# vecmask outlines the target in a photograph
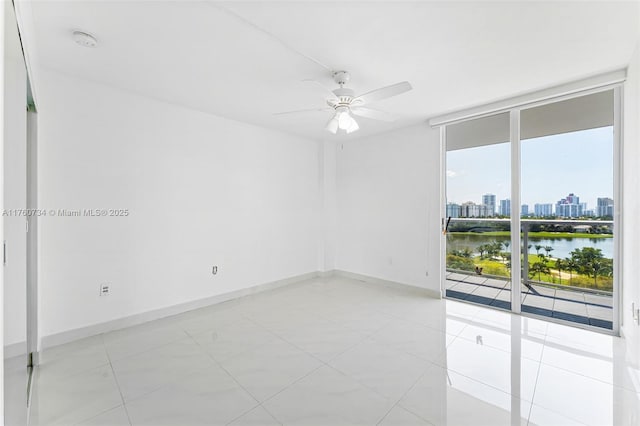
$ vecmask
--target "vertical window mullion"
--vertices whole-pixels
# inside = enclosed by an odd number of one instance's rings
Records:
[[[520,130],[520,109],[512,109],[510,112],[510,133],[511,155],[511,304],[512,312],[517,313],[521,313],[521,263],[520,218],[521,194],[520,187],[521,183],[520,174],[521,163]]]

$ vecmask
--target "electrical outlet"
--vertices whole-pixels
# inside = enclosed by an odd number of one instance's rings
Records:
[[[213,266],[212,269],[212,274],[215,275],[217,274],[218,270],[218,266]]]
[[[111,286],[109,283],[104,283],[100,284],[100,296],[107,296],[110,294],[110,290]]]

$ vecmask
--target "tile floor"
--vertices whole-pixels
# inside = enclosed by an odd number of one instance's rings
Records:
[[[310,280],[257,295],[52,348],[43,352],[32,403],[31,425],[344,425],[348,424],[369,425],[640,425],[640,372],[624,363],[625,343],[622,339],[454,301],[430,299],[412,292],[336,277]]]

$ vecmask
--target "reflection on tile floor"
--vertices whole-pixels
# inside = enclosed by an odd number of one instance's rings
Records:
[[[529,313],[612,330],[613,326],[613,303],[611,295],[578,291],[568,291],[563,289],[546,287],[539,285],[533,285],[529,287],[523,285],[521,289],[522,297],[522,311]],[[446,290],[447,297],[494,307],[507,310],[511,310],[511,284],[508,280],[457,272],[447,271]]]
[[[52,348],[44,351],[32,405],[32,425],[99,425],[385,425],[638,425],[640,417],[640,373],[624,362],[625,343],[622,339],[453,301],[431,299],[412,292],[336,277],[312,280],[165,319]]]

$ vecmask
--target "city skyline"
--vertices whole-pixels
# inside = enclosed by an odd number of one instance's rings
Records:
[[[581,199],[592,209],[597,206],[597,198],[612,198],[613,190],[613,131],[612,126],[575,132],[546,136],[522,141],[521,192],[521,204],[528,204],[530,212],[535,204],[556,204],[558,200],[570,193],[579,194]],[[510,143],[501,143],[447,152],[447,201],[459,204],[469,201],[480,203],[484,194],[495,194],[497,202],[511,198],[510,190]]]
[[[597,197],[596,205],[589,209],[588,203],[581,203],[579,194],[569,193],[568,195],[554,202],[540,203],[536,203],[532,206],[522,203],[519,209],[521,216],[545,217],[549,216],[566,217],[580,217],[589,216],[598,217],[613,216],[613,212],[614,200],[610,197]],[[509,199],[496,200],[496,194],[486,193],[481,195],[481,201],[477,203],[471,200],[460,203],[451,202],[447,200],[446,204],[447,210],[447,216],[456,217],[481,217],[510,216],[511,203]],[[457,208],[457,212],[453,210]]]

